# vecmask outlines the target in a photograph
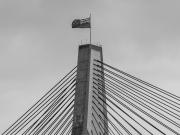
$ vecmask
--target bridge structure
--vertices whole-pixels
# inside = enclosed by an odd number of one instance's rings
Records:
[[[56,84],[40,99],[16,121],[6,130],[1,135],[180,135],[180,97],[165,90],[155,86],[134,76],[112,66],[103,61],[103,56],[102,47],[89,44],[79,45],[79,50],[77,66],[76,66],[68,73]]]

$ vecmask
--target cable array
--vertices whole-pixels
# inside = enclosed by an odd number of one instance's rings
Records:
[[[75,67],[63,78],[53,87],[36,103],[24,114],[14,123],[1,135],[20,135],[18,134],[27,135],[40,135],[38,134],[45,135],[69,134],[71,133],[72,125],[72,121],[73,115],[74,105],[75,87],[77,83],[76,78],[77,71],[77,67]]]
[[[165,135],[169,134],[173,134],[180,135],[180,97],[177,96],[167,91],[157,87],[125,72],[109,65],[98,60],[94,60],[93,87],[93,97],[94,111],[96,111],[97,116],[98,120],[102,122],[102,118],[98,118],[98,113],[105,117],[108,122],[108,132],[104,134],[116,135],[121,134],[135,135],[133,134],[141,135],[145,134],[146,135],[162,134]],[[102,106],[107,113],[107,116],[102,110]]]
[[[91,107],[92,111],[90,122],[92,129],[90,135],[161,135],[180,135],[180,97],[140,79],[125,72],[100,61],[94,59],[93,68],[93,74],[90,83],[92,83],[92,88],[90,92],[90,99],[92,99],[89,106]],[[75,67],[61,80],[51,89],[36,103],[1,135],[71,135],[72,131],[75,94],[75,90],[78,80],[76,80],[77,72],[77,67]]]

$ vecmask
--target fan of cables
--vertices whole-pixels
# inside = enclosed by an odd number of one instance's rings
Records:
[[[76,82],[77,67],[75,67],[61,80],[51,89],[36,103],[24,114],[13,124],[1,135],[15,135],[19,134],[24,135],[40,135],[65,135],[63,134],[69,135],[71,134],[73,117],[74,101],[75,90]]]
[[[93,100],[94,108],[93,106],[94,113],[93,115],[101,121],[95,121],[97,126],[99,126],[102,130],[102,126],[98,124],[104,120],[98,116],[99,111],[104,117],[105,115],[108,122],[108,129],[104,134],[117,135],[150,135],[162,135],[160,134],[167,135],[180,135],[180,97],[177,96],[167,91],[157,87],[125,72],[109,65],[98,60],[94,60],[93,87]],[[100,109],[99,105],[106,110],[107,115]],[[102,105],[105,104],[106,108]]]

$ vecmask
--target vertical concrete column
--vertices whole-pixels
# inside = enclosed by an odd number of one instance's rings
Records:
[[[79,46],[78,61],[77,78],[77,82],[75,96],[75,102],[74,109],[73,122],[72,135],[90,135],[94,134],[95,135],[97,131],[98,133],[103,135],[102,130],[99,129],[97,123],[95,123],[95,121],[92,116],[93,110],[92,111],[93,102],[92,104],[93,98],[93,75],[94,69],[93,71],[94,65],[93,67],[94,59],[96,59],[102,61],[103,61],[102,51],[102,47],[97,46],[88,44],[84,45]],[[96,119],[100,122],[100,121],[96,115]],[[99,106],[102,110],[104,112],[103,108]],[[95,130],[94,125],[97,128],[95,132]],[[102,117],[104,120],[103,116]]]

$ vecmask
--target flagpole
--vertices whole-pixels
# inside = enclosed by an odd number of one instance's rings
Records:
[[[91,43],[91,12],[90,14],[90,45]]]

